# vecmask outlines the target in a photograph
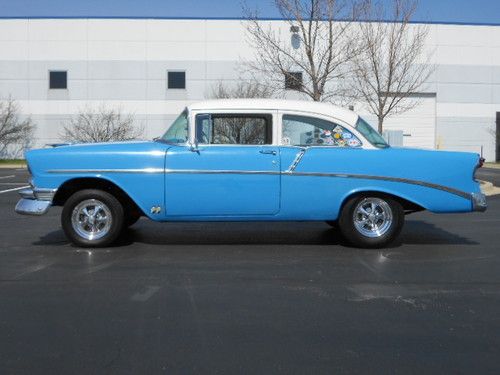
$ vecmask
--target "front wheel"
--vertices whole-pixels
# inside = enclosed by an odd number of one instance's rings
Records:
[[[113,243],[118,237],[124,224],[124,212],[123,207],[117,199],[112,195],[104,191],[90,189],[76,192],[67,200],[62,211],[61,222],[64,231],[67,237],[76,245],[82,247],[104,247]]]
[[[404,211],[400,203],[393,199],[385,196],[367,195],[350,198],[342,209],[339,221],[339,227],[346,240],[355,246],[365,248],[379,248],[387,245],[396,239],[400,233],[404,222]]]

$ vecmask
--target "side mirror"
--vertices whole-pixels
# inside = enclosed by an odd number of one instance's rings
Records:
[[[199,154],[200,153],[198,145],[198,141],[196,137],[194,143],[195,144],[190,143],[190,150],[191,152],[195,152]]]

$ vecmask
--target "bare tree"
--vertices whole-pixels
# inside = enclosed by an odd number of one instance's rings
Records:
[[[32,140],[32,136],[35,129],[30,117],[28,117],[21,121],[19,117],[19,105],[10,97],[6,100],[0,101],[0,155],[4,156],[7,153],[17,156],[19,152],[28,147]],[[11,149],[11,148],[17,146],[17,149]]]
[[[212,120],[212,129],[213,135],[204,134],[206,138],[211,137],[211,143],[258,144],[264,144],[265,140],[262,136],[266,134],[266,124],[264,118],[254,117],[256,118],[248,117],[221,117]],[[210,95],[211,98],[218,99],[249,98],[270,98],[272,93],[271,89],[267,86],[259,84],[257,81],[248,81],[240,80],[233,86],[229,86],[222,81],[217,82],[212,88]]]
[[[245,9],[249,21],[245,23],[250,42],[255,51],[255,58],[244,63],[248,70],[254,77],[262,78],[262,82],[276,92],[284,89],[285,80],[296,90],[316,101],[331,101],[340,94],[335,82],[340,81],[349,73],[349,63],[359,52],[359,45],[356,41],[353,25],[362,13],[364,0],[274,0],[276,6],[290,31],[286,30],[284,35],[268,22],[259,20],[257,13]]]
[[[217,82],[211,89],[210,97],[216,99],[244,98],[268,98],[272,96],[272,91],[268,86],[261,84],[255,81],[249,81],[239,80],[235,86],[229,86],[222,81]]]
[[[134,124],[134,116],[131,114],[122,114],[121,109],[107,108],[103,103],[99,108],[95,109],[88,107],[80,111],[77,115],[64,125],[61,137],[66,141],[73,143],[90,143],[99,142],[122,141],[136,139],[142,136],[144,131],[143,127],[136,127]]]
[[[365,102],[370,112],[378,117],[378,131],[382,133],[384,120],[389,116],[403,113],[413,108],[419,103],[414,96],[422,87],[433,71],[434,67],[430,62],[430,54],[426,56],[424,52],[425,42],[429,32],[429,26],[421,24],[409,24],[417,8],[417,0],[391,0],[390,10],[381,2],[369,0],[367,8],[367,17],[370,21],[359,23],[360,41],[363,47],[362,52],[353,59],[353,85],[352,90],[355,96]]]

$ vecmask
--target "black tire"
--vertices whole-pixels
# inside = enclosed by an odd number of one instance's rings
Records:
[[[69,240],[74,244],[80,247],[105,247],[111,245],[119,236],[124,224],[124,211],[120,202],[112,195],[102,190],[86,189],[74,193],[66,202],[63,208],[61,216],[61,224],[64,231]],[[112,219],[106,221],[106,228],[100,232],[95,232],[97,238],[87,238],[77,232],[82,229],[82,225],[91,225],[89,224],[73,224],[72,219],[74,210],[83,205],[90,204],[89,208],[93,203],[95,204],[93,212],[95,216],[97,206],[101,207],[100,212],[104,213],[99,218],[91,220],[99,220],[110,217]],[[78,216],[75,210],[75,217],[85,217],[82,213]],[[101,223],[96,225],[103,225]]]
[[[326,221],[324,222],[333,228],[336,229],[338,229],[338,220],[328,220],[330,221]]]
[[[141,218],[141,214],[137,212],[127,212],[129,213],[125,214],[124,224],[124,228],[127,227],[129,227],[133,225]]]
[[[364,248],[381,248],[393,242],[399,235],[402,229],[404,222],[404,211],[400,203],[388,196],[372,194],[351,197],[343,207],[338,221],[340,230],[345,239],[351,244],[357,247]],[[359,211],[371,202],[380,202],[380,206],[375,206],[376,215],[382,215],[381,212],[390,211],[391,220],[385,220],[376,216],[365,215]],[[377,221],[375,228],[369,220]],[[384,228],[380,233],[375,233],[378,228]],[[366,216],[367,224],[362,223]],[[355,220],[355,210],[357,211],[356,216]],[[365,232],[370,232],[368,236]],[[360,225],[364,228],[359,229]],[[385,228],[382,223],[385,223]]]

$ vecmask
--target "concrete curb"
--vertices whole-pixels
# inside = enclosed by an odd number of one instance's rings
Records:
[[[25,169],[27,168],[26,164],[0,164],[0,169]]]
[[[495,195],[500,194],[500,188],[499,188],[495,186],[490,182],[486,181],[480,181],[481,189],[482,192],[487,196],[491,196]]]
[[[500,169],[500,163],[485,163],[483,166],[483,168],[498,169]]]

